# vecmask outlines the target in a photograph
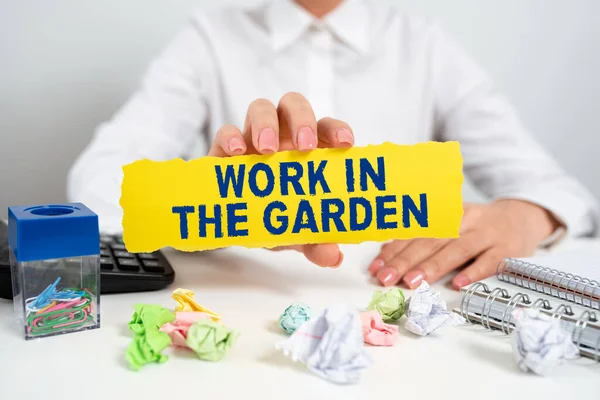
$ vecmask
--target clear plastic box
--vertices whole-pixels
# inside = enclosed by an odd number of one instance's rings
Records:
[[[27,340],[86,330],[100,328],[100,246],[98,220],[98,216],[80,202],[68,204],[8,207],[9,242],[14,309],[19,328]]]

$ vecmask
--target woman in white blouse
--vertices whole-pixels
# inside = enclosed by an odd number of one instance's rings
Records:
[[[431,140],[460,142],[466,176],[492,200],[489,204],[466,204],[460,239],[448,240],[419,239],[386,243],[368,269],[385,286],[403,283],[413,289],[424,279],[431,282],[468,263],[474,261],[455,276],[452,283],[456,289],[493,274],[500,258],[524,256],[567,235],[578,236],[596,234],[599,210],[594,199],[579,183],[565,173],[529,135],[506,100],[495,89],[488,76],[436,23],[407,14],[381,2],[365,0],[276,0],[261,7],[248,9],[228,8],[198,12],[151,65],[140,88],[112,119],[99,127],[93,139],[70,171],[68,193],[71,200],[84,202],[99,213],[102,232],[118,233],[121,228],[120,188],[123,165],[141,158],[163,160],[178,157],[189,158],[205,154],[227,157],[251,153],[267,153],[292,149],[308,151],[317,147],[344,147],[385,142],[412,143]],[[337,244],[292,246],[317,265],[335,267],[344,259]]]

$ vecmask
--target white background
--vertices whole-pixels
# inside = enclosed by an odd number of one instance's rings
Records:
[[[133,91],[148,63],[175,33],[195,8],[211,5],[232,3],[249,4],[257,1],[173,0],[108,0],[96,1],[66,0],[0,0],[0,218],[5,218],[7,205],[64,202],[66,174],[74,159],[90,139],[96,126],[111,116]],[[596,0],[409,0],[395,2],[410,10],[439,17],[449,31],[458,38],[476,59],[484,65],[515,105],[526,124],[566,169],[586,184],[596,196],[600,198],[600,154],[600,77],[600,2]],[[476,195],[467,187],[466,198]]]

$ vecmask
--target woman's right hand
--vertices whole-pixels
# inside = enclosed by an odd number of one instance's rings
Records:
[[[263,99],[257,99],[250,104],[246,116],[243,131],[232,125],[225,125],[219,129],[209,152],[209,156],[225,157],[254,154],[270,154],[280,151],[294,150],[309,151],[318,148],[346,148],[354,146],[354,136],[351,129],[347,123],[331,118],[326,117],[317,121],[311,106],[305,97],[298,93],[291,92],[283,95],[276,108],[270,101]],[[284,250],[289,249],[298,251],[304,254],[308,260],[322,267],[338,267],[343,260],[343,256],[337,244],[307,244],[279,247],[272,250]]]

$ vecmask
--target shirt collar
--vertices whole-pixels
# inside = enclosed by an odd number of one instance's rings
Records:
[[[317,21],[313,16],[292,0],[274,0],[268,7],[266,11],[266,19],[270,32],[270,38],[271,44],[274,50],[278,51],[289,45],[299,38],[309,26]]]
[[[274,50],[278,51],[293,43],[313,24],[317,25],[322,24],[341,40],[359,52],[365,54],[368,50],[368,10],[364,0],[346,0],[320,21],[299,5],[293,0],[275,0],[268,7],[266,11],[266,20],[270,30],[270,41]]]
[[[363,54],[368,51],[369,39],[369,10],[364,0],[346,0],[329,14],[325,16],[325,21],[330,30],[343,41],[359,52]]]

